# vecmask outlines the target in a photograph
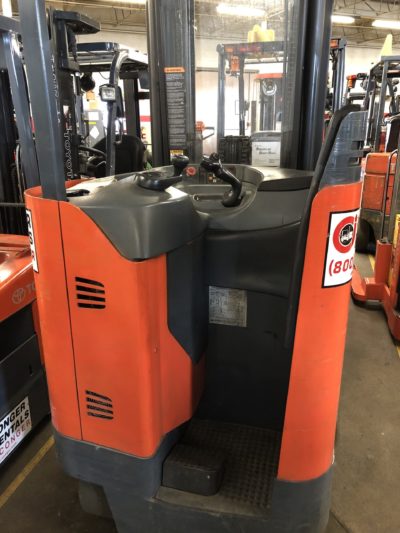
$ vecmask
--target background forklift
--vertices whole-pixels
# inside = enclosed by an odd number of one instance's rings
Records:
[[[217,135],[218,151],[222,161],[229,163],[241,163],[250,164],[252,160],[252,139],[245,131],[249,129],[246,124],[246,117],[249,110],[249,104],[245,97],[245,66],[272,66],[276,69],[282,66],[284,58],[284,40],[271,40],[273,41],[225,44],[221,44],[217,46],[218,60],[218,104]],[[260,109],[259,128],[254,125],[253,137],[260,130],[268,130],[258,134],[256,142],[273,143],[279,147],[276,151],[278,162],[280,158],[280,134],[276,127],[276,123],[279,112],[279,102],[282,98],[283,89],[282,84],[282,75],[278,71],[274,77],[272,73],[258,78]],[[226,74],[238,79],[238,135],[226,135],[225,121],[226,117],[225,94]],[[257,122],[257,115],[254,111],[257,102],[254,102],[251,115],[253,120]]]
[[[399,230],[400,226],[399,203],[400,164],[397,156],[398,148],[389,155],[384,183],[384,190],[381,194],[382,202],[379,234],[377,236],[373,276],[363,278],[358,269],[354,269],[352,281],[352,295],[354,300],[361,303],[376,302],[380,303],[386,315],[389,329],[394,338],[398,341],[400,340],[400,306],[399,295],[400,287],[399,283],[400,277],[400,237]],[[392,179],[392,189],[389,194],[390,180]],[[387,154],[376,154],[383,156]]]
[[[52,53],[46,30],[44,0],[19,0],[29,82],[36,128],[41,185],[26,192],[28,208],[32,214],[33,251],[37,266],[36,278],[44,347],[58,454],[66,472],[103,490],[119,532],[199,532],[324,531],[328,517],[334,440],[354,248],[354,239],[361,193],[360,161],[366,116],[355,107],[341,109],[334,117],[314,172],[307,178],[292,171],[292,176],[270,182],[260,171],[245,165],[231,165],[231,170],[224,169],[217,154],[204,157],[200,165],[189,165],[186,157],[175,158],[172,165],[117,178],[103,188],[89,187],[87,181],[65,182],[62,142],[56,117],[60,109],[51,73]],[[153,24],[160,16],[171,35],[166,19],[185,21],[189,2],[149,1],[148,15]],[[320,22],[329,31],[331,9],[319,10]],[[323,110],[326,82],[323,78],[322,102],[317,106]],[[322,132],[323,113],[316,131]],[[50,289],[53,299],[44,297]]]
[[[364,108],[368,110],[368,122],[364,149],[366,153],[364,183],[361,212],[356,245],[358,252],[374,251],[376,240],[382,238],[383,233],[387,232],[393,187],[400,127],[399,100],[397,93],[398,78],[400,77],[400,57],[391,55],[382,57],[380,61],[371,68],[368,78],[364,82],[366,89]],[[388,113],[385,112],[389,96],[389,103]]]
[[[39,185],[39,174],[34,141],[30,125],[30,115],[28,95],[20,49],[18,21],[0,16],[0,133],[1,137],[0,150],[0,468],[35,426],[49,413],[49,407],[45,375],[40,352],[40,331],[37,315],[36,298],[27,225],[23,201],[24,188]]]
[[[144,168],[144,147],[139,138],[133,135],[138,133],[136,124],[137,118],[139,93],[137,83],[139,72],[147,72],[147,66],[143,61],[130,57],[128,51],[115,43],[93,43],[77,44],[77,36],[97,33],[100,28],[97,22],[79,13],[48,9],[48,23],[55,60],[55,73],[60,94],[65,166],[67,179],[72,180],[86,175],[100,177],[126,171],[140,170]],[[94,82],[90,75],[99,69],[110,72],[108,82],[100,87],[100,97],[107,102],[108,115],[107,119],[106,138],[101,140],[93,146],[90,140],[90,125],[83,108],[83,92],[94,89]],[[126,122],[129,130],[127,135],[122,130],[122,121],[125,116],[125,108],[121,90],[118,84],[121,78],[127,78],[124,83],[130,116]],[[119,125],[120,132],[117,137],[117,121]]]
[[[104,135],[102,112],[90,110],[85,112],[85,121],[87,125],[87,134],[82,144],[100,151],[103,155],[95,154],[89,163],[96,177],[103,177],[138,170],[143,170],[145,165],[144,146],[141,140],[140,105],[141,100],[149,99],[148,63],[146,55],[111,42],[98,42],[77,44],[77,55],[80,71],[87,80],[92,80],[92,91],[94,87],[93,73],[107,74],[109,79],[98,88],[101,100],[107,103],[107,127]],[[123,94],[119,84],[121,79],[123,83]],[[85,150],[81,144],[80,149]]]

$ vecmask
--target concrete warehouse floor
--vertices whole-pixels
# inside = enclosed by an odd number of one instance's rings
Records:
[[[340,411],[339,435],[336,450],[336,463],[333,488],[331,516],[327,533],[400,533],[400,506],[398,500],[400,492],[400,462],[399,458],[400,442],[400,360],[398,351],[388,331],[383,313],[379,309],[369,310],[351,304]],[[0,482],[0,533],[30,533],[36,531],[43,533],[112,533],[116,530],[111,522],[88,515],[80,509],[77,494],[77,482],[63,473],[56,460],[49,420],[44,422],[25,442],[20,449],[1,471]],[[372,271],[367,256],[359,256],[357,262],[362,272],[366,274]]]

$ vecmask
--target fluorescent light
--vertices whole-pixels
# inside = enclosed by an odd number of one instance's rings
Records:
[[[381,19],[377,19],[373,21],[372,26],[374,27],[388,29],[400,29],[400,22],[399,20]]]
[[[332,15],[331,19],[333,23],[344,24],[352,24],[355,22],[355,18],[351,16],[345,15]]]
[[[114,3],[135,4],[146,4],[146,0],[110,0]]]
[[[11,0],[2,0],[2,15],[6,16],[7,17],[12,17],[12,9]]]
[[[219,14],[223,14],[235,16],[250,17],[264,17],[266,13],[263,9],[251,7],[247,5],[232,5],[224,3],[220,3],[216,9]]]

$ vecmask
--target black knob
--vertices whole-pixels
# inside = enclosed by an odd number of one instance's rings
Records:
[[[189,163],[189,159],[187,156],[183,155],[176,155],[172,157],[171,162],[174,167],[174,174],[176,175],[180,175],[187,166]]]

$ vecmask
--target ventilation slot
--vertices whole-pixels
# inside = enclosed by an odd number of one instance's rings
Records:
[[[97,393],[92,391],[86,390],[86,401],[87,415],[93,417],[110,420],[114,419],[113,412],[113,406],[111,398]]]
[[[104,285],[98,281],[92,280],[85,278],[79,277],[75,277],[76,287],[76,293],[77,303],[78,307],[84,308],[97,309],[103,309],[106,307],[105,302],[106,302],[105,295]]]

